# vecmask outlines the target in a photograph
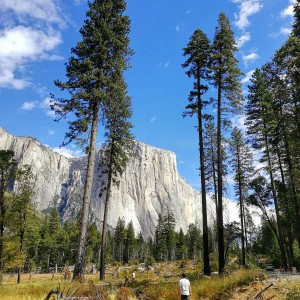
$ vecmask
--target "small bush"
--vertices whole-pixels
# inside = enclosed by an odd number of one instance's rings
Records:
[[[128,263],[129,266],[138,265],[140,263],[139,260],[135,259],[137,260],[129,260]]]
[[[186,260],[182,260],[180,264],[180,268],[183,269],[185,269],[188,265],[188,261]]]
[[[178,284],[176,283],[163,283],[161,284],[153,285],[146,288],[145,290],[145,294],[149,300],[180,300],[179,296],[178,287],[177,289]]]
[[[155,258],[154,260],[153,256],[150,256],[146,259],[145,264],[148,266],[154,266],[155,262]]]
[[[116,300],[129,300],[127,299],[130,299],[128,298],[133,296],[131,290],[129,288],[125,287],[120,287],[122,288],[118,289],[116,296]]]

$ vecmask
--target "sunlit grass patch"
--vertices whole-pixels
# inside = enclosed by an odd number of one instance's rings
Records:
[[[242,269],[235,272],[229,276],[222,276],[214,275],[210,277],[202,276],[198,278],[193,276],[191,283],[192,289],[192,300],[204,299],[211,300],[221,300],[230,299],[230,297],[237,287],[247,285],[256,278],[261,276],[261,270],[246,270]],[[150,300],[175,300],[179,299],[178,286],[177,281],[172,283],[160,283],[146,287],[145,292]]]
[[[212,300],[218,300],[229,299],[232,294],[236,289],[236,288],[244,285],[248,285],[252,281],[261,276],[261,270],[249,270],[241,269],[236,271],[228,276],[217,276],[219,275],[203,278],[194,282],[194,287],[193,285],[194,293],[198,294],[198,299],[205,298]]]
[[[14,283],[3,283],[0,290],[0,299],[11,300],[39,300],[44,299],[49,291],[53,289],[57,288],[57,283],[49,281],[42,281],[40,282],[34,282],[30,283],[26,282],[18,284]]]
[[[286,292],[287,300],[299,300],[300,298],[300,282],[298,281],[293,282],[287,283],[285,288]]]
[[[147,272],[137,272],[136,280],[125,284],[125,276],[130,274],[125,270],[114,276],[108,276],[106,283],[100,283],[97,275],[87,275],[85,284],[66,282],[65,283],[61,274],[56,274],[52,279],[52,274],[35,274],[29,283],[29,275],[22,275],[22,280],[21,284],[16,284],[16,276],[6,276],[3,284],[0,290],[0,299],[11,300],[43,300],[50,290],[60,288],[64,296],[91,296],[101,294],[101,299],[114,300],[133,300],[137,299],[137,294],[139,290],[143,291],[149,300],[179,300],[178,281],[183,270],[180,262],[175,262],[171,263],[164,263],[158,264],[155,270]],[[261,270],[239,270],[227,276],[212,275],[210,278],[199,274],[199,265],[191,262],[184,265],[184,269],[187,273],[192,285],[192,295],[191,300],[205,299],[206,300],[222,300],[229,299],[237,287],[249,285],[249,283],[262,275]],[[296,298],[289,298],[292,300],[298,299]]]

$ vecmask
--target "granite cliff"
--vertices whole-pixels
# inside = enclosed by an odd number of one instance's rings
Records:
[[[194,223],[202,227],[201,195],[195,190],[178,174],[175,153],[160,149],[138,142],[135,145],[135,156],[130,162],[121,178],[119,187],[113,186],[108,224],[114,227],[119,217],[124,218],[126,223],[132,221],[136,232],[140,231],[146,236],[153,236],[159,213],[164,213],[168,208],[173,212],[177,223],[177,230],[181,228],[186,231],[190,223]],[[4,130],[0,128],[0,149],[13,150],[19,166],[30,165],[37,179],[33,200],[41,211],[46,210],[58,202],[63,220],[75,217],[80,208],[85,174],[86,158],[67,158],[45,146],[35,139],[30,137],[15,137]],[[98,196],[101,186],[99,179],[100,175],[100,168],[96,166],[91,205],[91,217],[99,226],[103,217],[103,208],[104,200]],[[211,226],[214,219],[214,203],[208,198],[208,207],[209,225]],[[101,154],[99,149],[96,159],[98,162]]]

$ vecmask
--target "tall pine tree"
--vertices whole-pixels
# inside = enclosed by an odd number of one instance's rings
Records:
[[[89,9],[86,14],[86,19],[80,31],[82,39],[72,50],[72,55],[66,67],[66,75],[68,79],[65,83],[56,79],[55,83],[61,90],[65,90],[69,92],[71,98],[65,99],[53,99],[52,108],[58,116],[65,117],[69,114],[75,114],[75,120],[69,121],[69,131],[67,132],[64,144],[74,141],[81,142],[87,147],[88,158],[86,176],[81,214],[80,232],[75,267],[73,274],[74,278],[81,277],[83,280],[85,268],[85,247],[87,235],[87,227],[93,178],[94,174],[94,165],[96,149],[96,143],[99,121],[105,119],[105,108],[110,107],[111,103],[110,95],[112,94],[111,90],[120,89],[116,83],[122,83],[119,77],[123,77],[123,71],[128,68],[128,61],[132,52],[129,46],[129,39],[130,21],[128,17],[123,15],[126,8],[126,3],[122,0],[95,0],[88,3]]]
[[[226,113],[237,113],[241,108],[242,93],[239,78],[242,75],[238,67],[238,62],[233,53],[238,50],[237,49],[230,23],[223,11],[219,16],[212,46],[212,51],[209,64],[210,68],[210,78],[212,83],[217,90],[217,147],[218,155],[217,166],[218,174],[217,178],[218,182],[218,211],[217,215],[218,233],[219,263],[219,273],[223,273],[225,264],[224,255],[223,207],[223,177],[222,154],[222,139],[223,135],[222,130],[222,125],[226,125],[228,121],[226,117]]]
[[[247,193],[247,189],[249,181],[254,172],[253,163],[253,157],[251,152],[244,139],[242,131],[236,127],[232,131],[231,137],[230,144],[231,155],[232,154],[230,161],[233,169],[234,175],[234,185],[236,196],[237,196],[240,210],[241,237],[242,255],[242,263],[245,267],[246,263],[245,235],[246,230],[245,225],[245,200]]]
[[[6,213],[5,194],[7,191],[9,183],[12,178],[13,173],[16,165],[16,161],[14,159],[14,152],[9,150],[0,150],[0,284],[2,284],[3,274],[3,255],[4,237],[4,233]]]
[[[282,265],[287,269],[287,256],[286,245],[282,225],[278,196],[276,188],[275,178],[274,161],[272,154],[272,147],[271,140],[273,135],[275,123],[274,124],[273,97],[272,92],[269,86],[270,83],[267,77],[266,72],[256,69],[251,80],[251,84],[249,87],[248,101],[246,106],[247,120],[246,118],[247,133],[250,137],[249,139],[254,148],[262,150],[263,158],[267,165],[266,170],[269,174],[272,193],[276,215],[279,243],[281,254]]]
[[[17,283],[21,283],[21,272],[26,260],[26,250],[25,243],[27,239],[27,235],[36,224],[36,214],[34,210],[34,207],[31,202],[31,198],[34,192],[35,178],[32,173],[29,166],[25,166],[24,168],[16,171],[14,178],[14,187],[13,202],[10,211],[10,230],[14,233],[14,237],[18,244],[18,253],[16,254],[19,258],[20,264],[19,262],[18,268]]]
[[[198,123],[197,125],[198,131],[199,156],[200,164],[201,186],[203,228],[203,245],[204,275],[210,275],[209,254],[208,229],[207,220],[207,209],[206,192],[205,163],[204,140],[204,133],[203,135],[204,127],[203,121],[204,115],[204,109],[208,102],[201,98],[208,88],[204,81],[208,79],[208,65],[210,49],[209,41],[206,35],[198,28],[191,37],[187,47],[183,49],[184,51],[183,55],[189,57],[182,66],[185,68],[189,68],[186,74],[194,79],[193,88],[190,92],[188,99],[189,103],[186,107],[187,111],[183,114],[192,116],[192,115],[196,114]]]
[[[130,118],[132,113],[131,108],[131,98],[127,96],[126,89],[127,87],[120,73],[115,79],[115,87],[111,90],[109,90],[111,99],[111,104],[105,108],[105,115],[107,119],[106,124],[106,130],[105,134],[106,142],[100,163],[104,166],[104,171],[102,175],[107,176],[104,186],[104,190],[106,191],[105,198],[104,212],[102,232],[100,271],[100,280],[104,280],[105,274],[105,262],[106,240],[107,223],[109,203],[111,195],[111,188],[114,183],[118,188],[119,182],[119,178],[125,170],[126,166],[133,154],[133,137],[131,133],[132,123],[131,125]]]

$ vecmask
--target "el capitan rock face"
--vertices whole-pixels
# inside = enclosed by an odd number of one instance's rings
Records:
[[[194,223],[202,227],[202,219],[201,196],[199,192],[195,190],[178,174],[175,153],[160,149],[138,142],[135,145],[135,156],[130,162],[121,178],[119,187],[113,186],[110,202],[108,224],[114,228],[119,217],[124,218],[126,223],[132,221],[136,232],[140,231],[146,236],[153,236],[159,213],[163,214],[168,209],[173,213],[177,223],[176,227],[177,231],[181,228],[186,231],[190,223]],[[15,137],[0,128],[0,149],[13,150],[19,166],[30,165],[37,181],[33,199],[40,211],[52,207],[55,202],[59,203],[61,213],[64,220],[75,218],[81,206],[82,197],[85,174],[86,158],[68,158],[63,156],[30,137]],[[99,199],[101,184],[99,180],[102,169],[98,167],[101,151],[99,151],[96,158],[97,162],[95,172],[91,205],[91,217],[99,227],[103,218],[104,195]],[[208,222],[211,227],[214,219],[214,203],[208,197]]]

